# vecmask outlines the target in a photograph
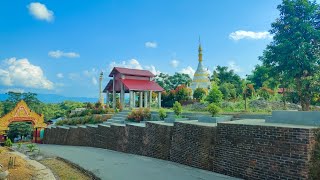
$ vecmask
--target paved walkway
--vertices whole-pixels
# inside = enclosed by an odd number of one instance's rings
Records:
[[[85,169],[89,170],[99,177],[106,180],[182,180],[219,180],[236,179],[227,176],[195,168],[190,167],[167,161],[141,156],[123,153],[104,149],[88,147],[71,146],[49,145],[39,145],[42,153],[47,156],[59,156],[79,165]]]

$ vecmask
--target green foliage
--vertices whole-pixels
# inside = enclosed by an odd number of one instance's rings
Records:
[[[270,99],[274,96],[275,92],[274,91],[270,89],[265,87],[261,87],[257,92],[257,95],[265,100],[269,100]]]
[[[235,100],[237,97],[237,91],[234,85],[230,83],[224,83],[220,85],[219,88],[219,89],[223,95],[223,99],[228,101],[233,100]]]
[[[319,29],[320,15],[320,7],[315,1],[303,0],[283,0],[281,4],[277,7],[280,12],[280,17],[272,24],[272,28],[270,32],[273,36],[273,41],[269,44],[260,58],[264,65],[268,67],[273,75],[281,77],[283,83],[293,83],[295,88],[298,93],[301,105],[303,110],[309,110],[310,103],[312,95],[319,87],[319,78],[318,74],[320,69],[319,67],[320,61],[320,33]]]
[[[20,141],[17,145],[18,150],[20,150],[22,147],[22,143]]]
[[[223,96],[222,92],[219,89],[216,83],[214,82],[212,82],[211,88],[207,97],[206,96],[206,101],[208,101],[210,103],[214,103],[218,104],[221,103]]]
[[[166,111],[162,108],[160,108],[158,113],[161,120],[164,120],[167,116]]]
[[[29,135],[32,135],[33,129],[31,124],[24,122],[14,122],[16,123],[11,123],[9,126],[9,130],[7,134],[9,138],[13,141],[15,137],[21,136],[25,136],[25,137]]]
[[[151,119],[151,112],[149,108],[140,108],[138,109],[132,110],[130,114],[127,117],[128,120],[137,122],[149,120]]]
[[[225,83],[229,83],[233,84],[236,90],[236,95],[237,97],[241,95],[242,93],[242,81],[239,75],[235,74],[233,70],[229,70],[228,67],[222,66],[217,66],[216,70],[214,71],[212,76],[211,77],[212,80],[218,85],[224,84]]]
[[[28,92],[28,93],[10,92],[9,92],[5,94],[9,95],[8,96],[7,100],[4,101],[3,104],[4,109],[3,110],[4,112],[2,113],[6,114],[10,112],[16,105],[19,101],[24,100],[27,104],[29,108],[39,114],[41,114],[42,113],[41,108],[42,103],[37,99],[37,94]]]
[[[193,93],[193,98],[198,99],[196,100],[200,100],[204,98],[207,94],[208,93],[206,89],[202,88],[197,88]]]
[[[215,104],[216,103],[213,103],[209,104],[208,108],[207,108],[209,113],[213,116],[212,117],[216,116],[221,110],[220,107]]]
[[[180,116],[182,112],[182,108],[181,104],[177,101],[176,101],[173,106],[173,110],[176,115],[179,116]]]
[[[166,92],[167,91],[162,92],[162,106],[165,107],[172,107],[175,101],[175,91],[171,90],[172,91]]]
[[[182,85],[178,86],[175,90],[175,101],[181,102],[182,101],[190,100],[191,98],[190,99],[192,91],[189,87],[188,89],[185,85]]]
[[[98,124],[103,122],[106,121],[112,117],[112,115],[110,114],[105,114],[101,115],[94,115],[78,117],[71,118],[58,121],[55,125],[59,126],[66,125],[73,125],[90,124]]]
[[[179,73],[175,73],[173,76],[167,75],[169,74],[159,73],[161,74],[157,75],[155,79],[157,83],[167,91],[169,91],[175,89],[180,85],[184,85],[188,86],[191,84],[192,80],[188,74]]]
[[[280,78],[275,77],[270,68],[264,65],[256,65],[254,71],[253,69],[252,74],[247,77],[247,80],[252,83],[253,83],[256,88],[258,89],[264,87],[269,87],[272,89],[274,89],[278,87],[280,82],[279,79]]]
[[[4,144],[4,146],[11,147],[12,147],[12,143],[13,144],[10,138],[7,138]]]
[[[26,147],[28,148],[29,152],[33,152],[39,149],[38,148],[35,144],[28,144]]]

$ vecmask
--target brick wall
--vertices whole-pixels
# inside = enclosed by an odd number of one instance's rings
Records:
[[[179,123],[175,122],[174,129],[172,139],[170,159],[171,161],[207,170],[212,170],[212,163],[214,160],[214,155],[215,137],[216,127],[208,126],[196,125],[183,123]]]
[[[173,126],[164,125],[153,123],[146,122],[146,135],[144,140],[146,145],[146,156],[165,160],[169,160],[170,159],[170,155],[171,141],[173,130]]]
[[[213,162],[214,166],[213,171],[232,176],[247,179],[306,179],[308,176],[308,164],[312,150],[312,144],[313,134],[312,130],[308,129],[291,128],[264,126],[229,124],[219,124],[217,128],[217,142],[215,159]]]
[[[130,125],[125,126],[119,125],[104,126],[100,125],[97,127],[60,128],[58,127],[45,130],[43,142],[47,144],[55,144],[98,147],[122,152],[135,154],[167,160],[236,177],[247,179],[308,179],[308,167],[313,149],[314,141],[313,130],[309,129],[251,125],[246,125],[226,123],[219,123],[218,126],[208,126],[196,124],[176,123],[174,125],[166,125],[157,123],[147,122],[146,127],[142,127]]]

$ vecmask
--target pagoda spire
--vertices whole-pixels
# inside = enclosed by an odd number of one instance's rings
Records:
[[[198,61],[201,62],[202,62],[202,49],[201,45],[200,36],[199,37],[199,42],[198,55]]]

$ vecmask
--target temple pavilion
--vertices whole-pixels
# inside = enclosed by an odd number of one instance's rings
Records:
[[[125,93],[129,93],[129,108],[133,108],[137,107],[136,102],[137,96],[139,99],[139,107],[151,107],[152,99],[152,93],[155,92],[158,94],[157,101],[158,99],[158,107],[161,107],[161,92],[165,90],[160,86],[153,80],[155,76],[154,74],[147,70],[143,70],[133,69],[118,67],[114,67],[109,75],[112,79],[108,83],[102,92],[106,93],[107,104],[109,104],[109,96],[111,95],[113,100],[112,104],[113,108],[116,108],[116,93],[120,93],[120,102],[124,107],[125,103]]]
[[[210,89],[211,85],[208,72],[204,69],[202,62],[202,50],[201,43],[199,43],[198,54],[198,66],[196,71],[194,75],[193,82],[192,80],[191,86],[190,86],[193,92],[198,88]]]

